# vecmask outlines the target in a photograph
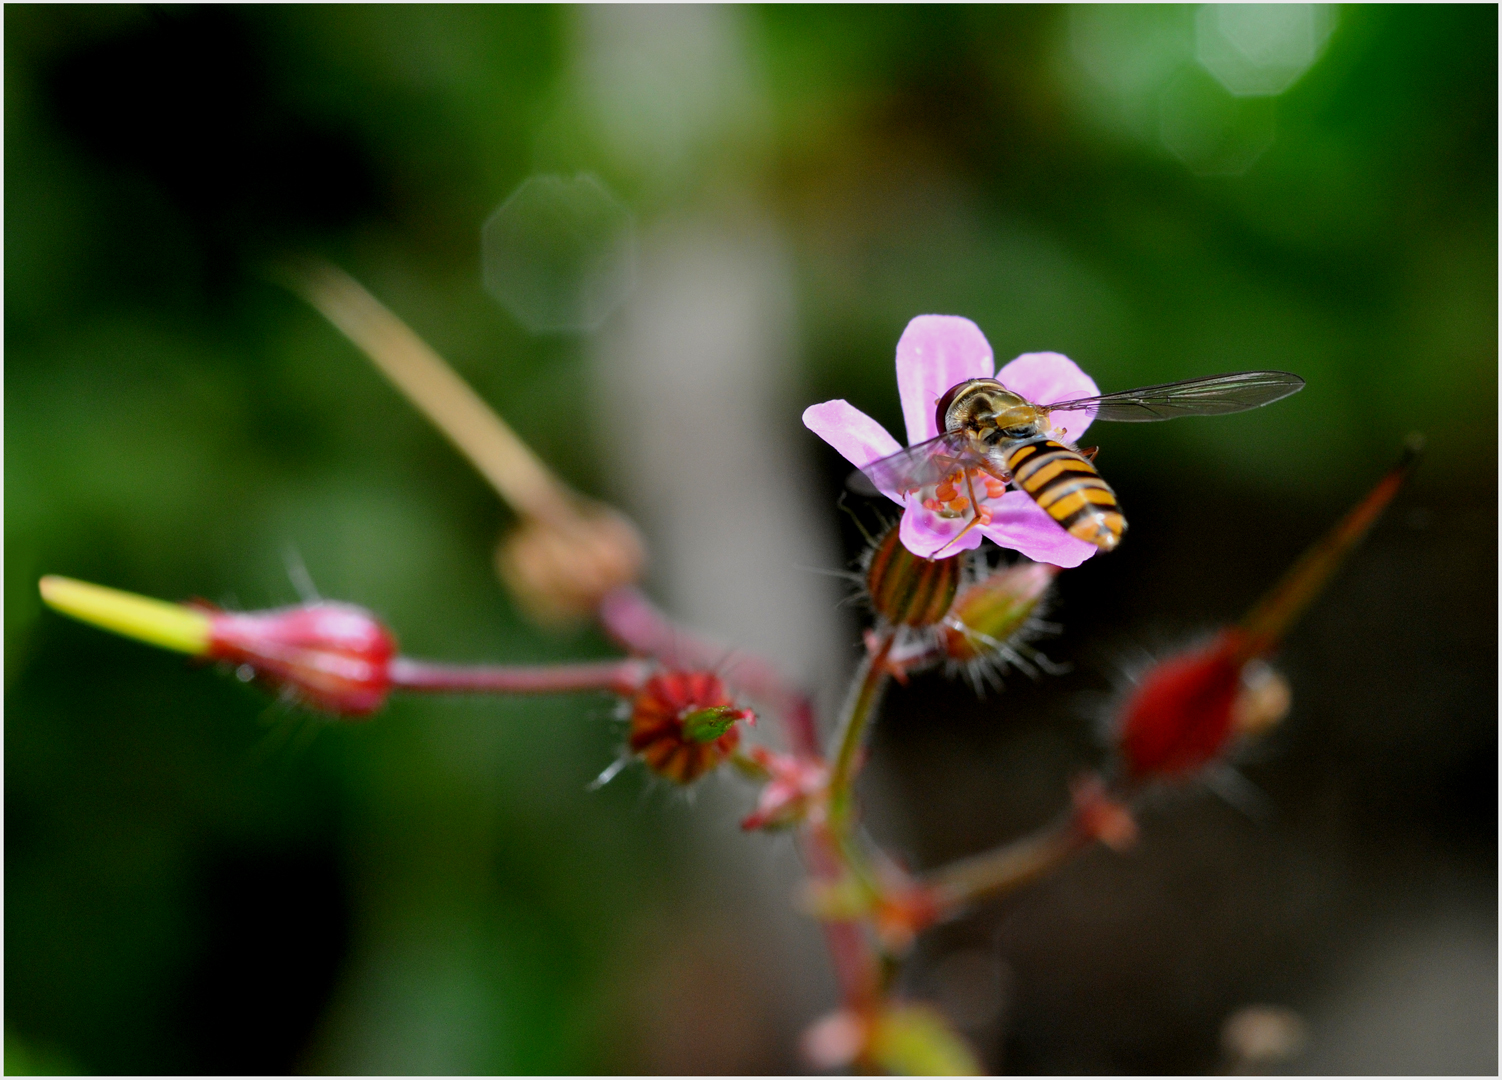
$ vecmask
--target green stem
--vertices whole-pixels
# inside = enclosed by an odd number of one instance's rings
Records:
[[[949,864],[925,876],[925,884],[932,888],[943,910],[952,914],[979,899],[1004,894],[1033,881],[1064,864],[1093,843],[1096,837],[1080,825],[1072,813],[1068,818],[1033,835],[981,854]]]
[[[838,728],[837,749],[829,783],[829,816],[831,828],[836,836],[843,836],[848,832],[853,816],[853,785],[859,770],[860,751],[888,676],[886,660],[894,639],[893,631],[888,630],[883,633],[876,651],[864,661],[856,676],[856,689]]]

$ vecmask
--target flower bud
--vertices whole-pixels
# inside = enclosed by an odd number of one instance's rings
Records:
[[[990,655],[1003,648],[1023,630],[1045,596],[1058,569],[1048,564],[1020,562],[993,571],[966,585],[959,593],[944,622],[945,653],[955,663],[966,664]]]
[[[1291,693],[1286,682],[1262,662],[1333,575],[1343,559],[1364,536],[1401,487],[1416,464],[1421,440],[1411,435],[1397,464],[1328,532],[1315,542],[1237,626],[1223,631],[1208,645],[1172,656],[1152,667],[1137,685],[1123,708],[1118,733],[1118,748],[1128,775],[1135,779],[1182,776],[1218,757],[1235,736],[1256,734],[1279,721],[1290,707]]]
[[[741,719],[754,724],[754,713],[735,706],[719,677],[707,672],[665,672],[651,676],[632,702],[628,746],[655,772],[676,783],[687,785],[724,762],[738,747],[741,735],[735,723]]]
[[[397,647],[393,636],[369,611],[353,605],[323,602],[271,611],[247,613],[210,611],[209,657],[240,665],[242,671],[285,691],[304,705],[340,716],[359,717],[375,712],[383,705],[391,685],[390,664]]]
[[[1049,664],[1024,642],[1043,627],[1035,618],[1040,614],[1058,567],[1025,561],[992,570],[983,558],[976,563],[973,578],[964,584],[943,623],[940,643],[949,675],[963,674],[979,694],[989,685],[1000,688],[1002,671],[1013,665],[1034,676],[1033,664],[1049,669]]]
[[[1185,776],[1222,755],[1236,738],[1260,734],[1281,720],[1291,704],[1291,692],[1285,679],[1261,661],[1246,657],[1246,638],[1239,630],[1224,631],[1208,645],[1167,658],[1151,668],[1134,689],[1123,710],[1117,745],[1130,778]]]
[[[1169,657],[1152,667],[1135,687],[1124,708],[1116,741],[1128,774],[1133,780],[1154,776],[1171,777],[1191,772],[1218,756],[1232,734],[1232,708],[1240,688],[1243,662],[1238,653],[1236,633],[1224,632],[1208,646]]]
[[[935,559],[917,557],[901,543],[898,528],[893,526],[868,553],[866,564],[866,585],[871,604],[877,614],[892,624],[917,627],[930,626],[942,620],[950,609],[960,582],[963,555]]]

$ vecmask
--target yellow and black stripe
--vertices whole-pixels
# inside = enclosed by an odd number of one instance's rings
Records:
[[[1007,467],[1017,487],[1034,499],[1048,514],[1072,535],[1107,551],[1116,547],[1127,525],[1113,491],[1090,462],[1078,453],[1049,438],[1021,443],[1007,454]]]

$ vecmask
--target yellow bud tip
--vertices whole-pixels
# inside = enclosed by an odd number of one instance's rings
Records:
[[[210,617],[202,611],[60,576],[48,575],[39,580],[39,589],[44,602],[59,612],[92,625],[153,645],[193,655],[205,654],[209,646]]]

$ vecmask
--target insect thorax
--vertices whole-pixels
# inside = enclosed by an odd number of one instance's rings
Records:
[[[1004,431],[1009,438],[1027,437],[1044,433],[1045,414],[1021,397],[1007,390],[995,379],[972,379],[958,384],[945,393],[937,403],[936,422],[940,431],[962,430],[975,435],[995,430]]]

